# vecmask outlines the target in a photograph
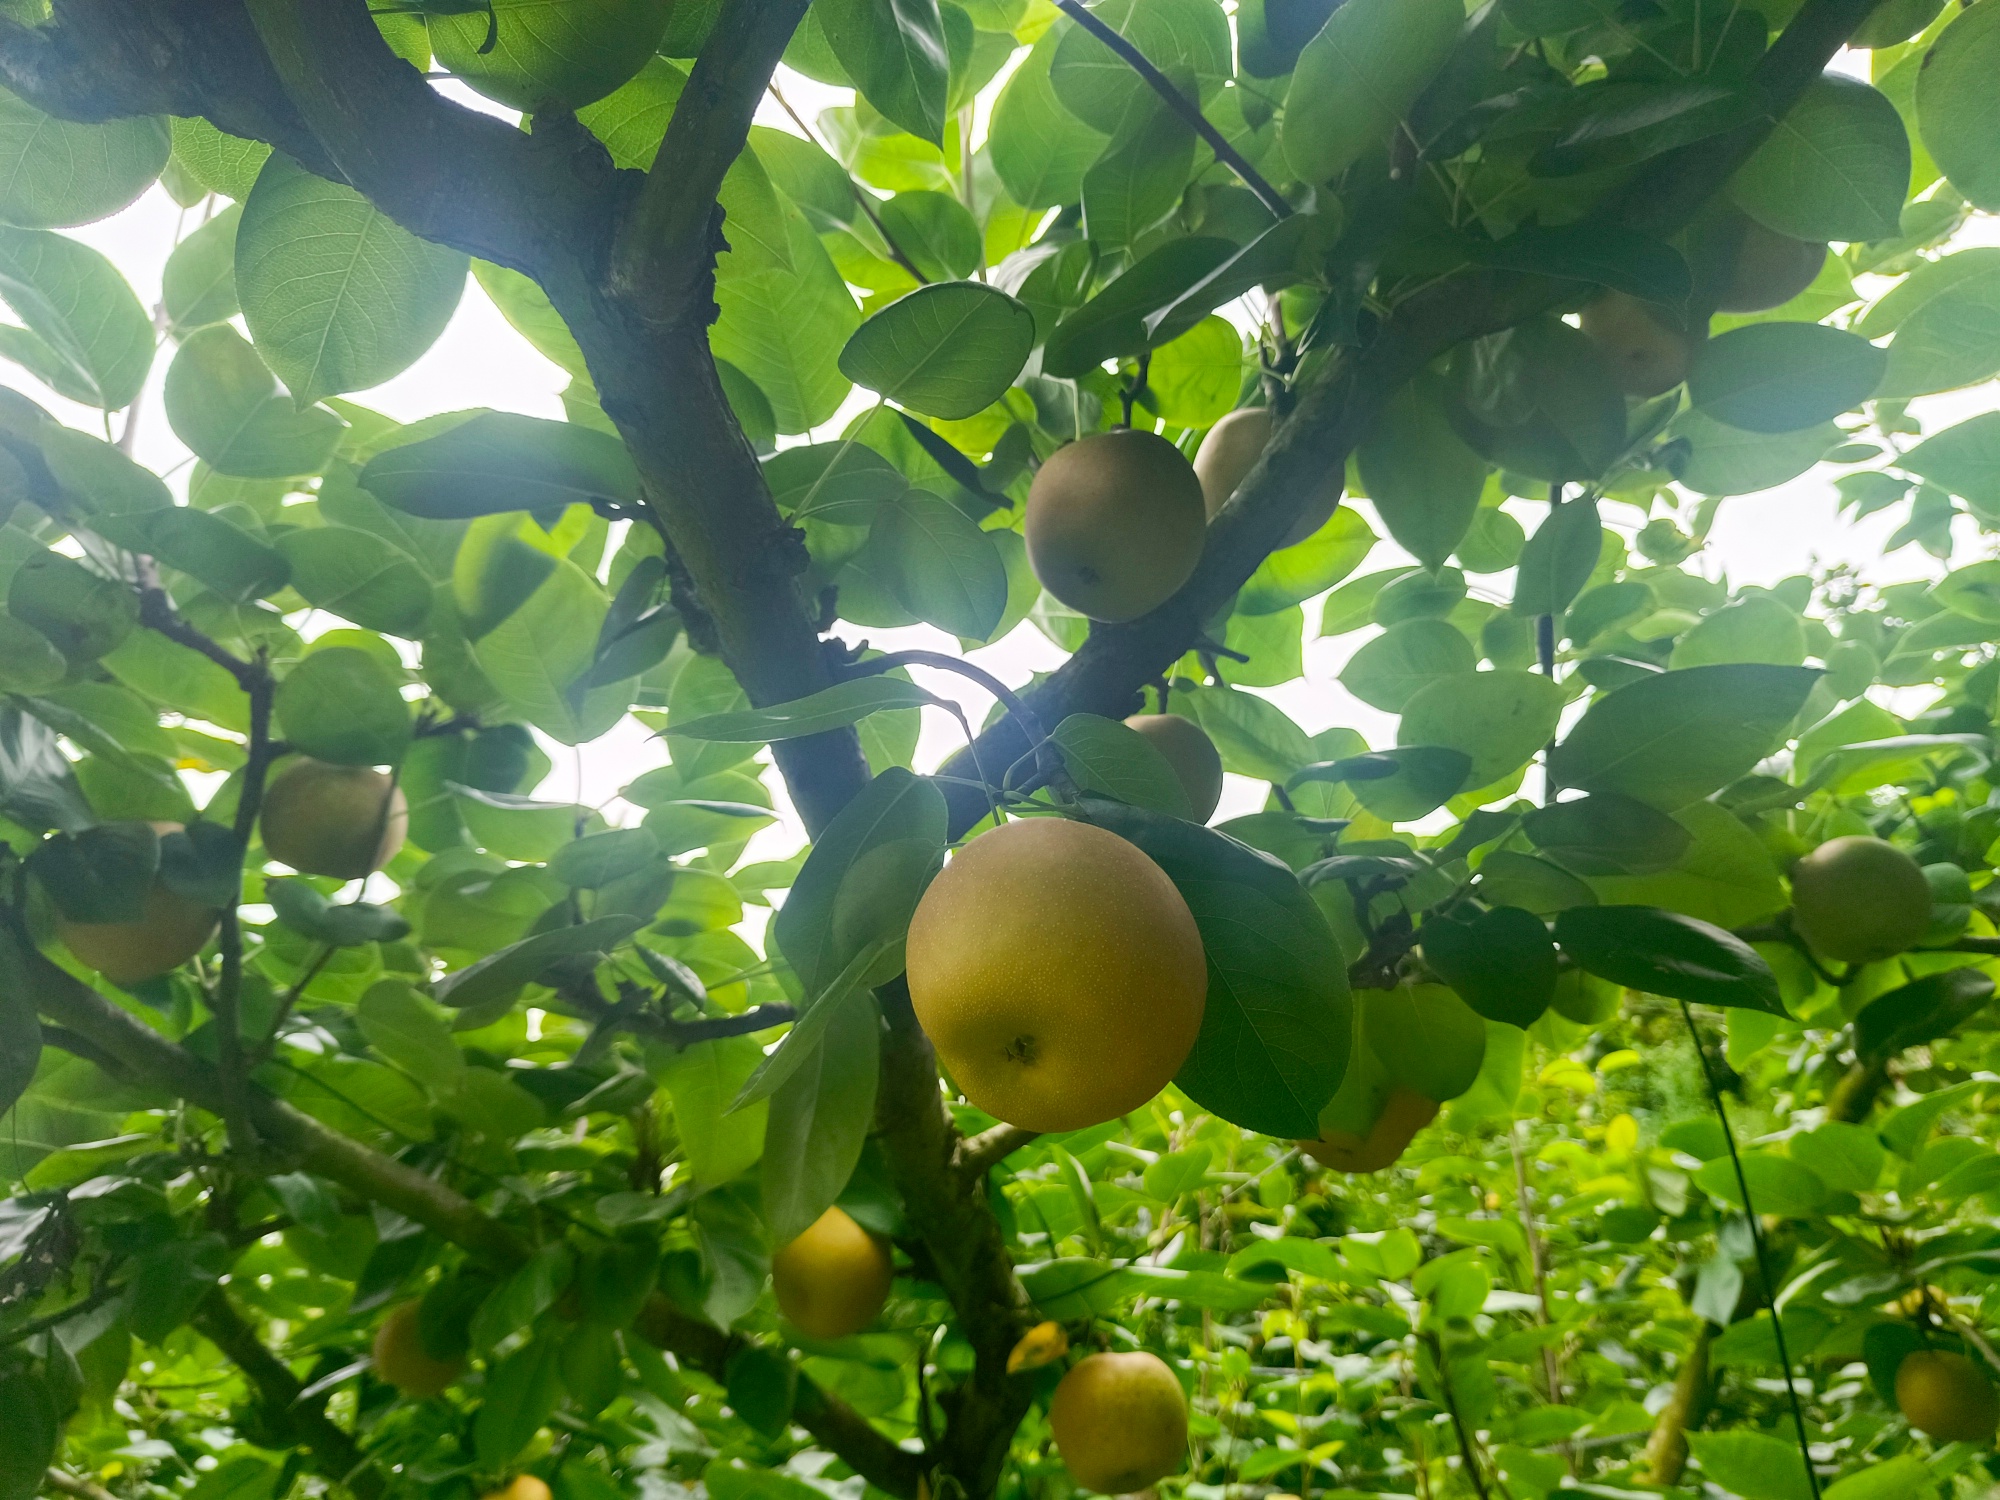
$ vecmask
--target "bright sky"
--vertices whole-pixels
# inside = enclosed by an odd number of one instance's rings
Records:
[[[1838,517],[1832,470],[1822,467],[1776,490],[1726,501],[1696,567],[1737,583],[1765,583],[1842,561],[1864,565],[1870,581],[1885,583],[1936,575],[1940,565],[1912,545],[1882,560],[1881,549],[1903,518],[1900,508],[1857,523]],[[457,313],[436,345],[403,375],[351,398],[406,422],[442,411],[484,407],[560,419],[564,375],[509,327],[475,282],[469,282]],[[1316,640],[1318,605],[1306,605],[1305,676],[1266,693],[1311,733],[1335,725],[1352,725],[1376,745],[1393,743],[1395,719],[1353,699],[1335,677],[1369,631]],[[186,214],[157,186],[122,214],[68,233],[111,257],[149,307],[159,295],[162,266],[178,235],[199,223],[199,210]],[[581,768],[573,751],[549,743],[556,766],[545,794],[569,800],[581,784],[585,801],[599,802],[663,759],[663,749],[631,720],[585,751]],[[1063,653],[1025,622],[1003,639],[974,653],[971,658],[1012,685],[1061,664]],[[163,357],[154,366],[141,412],[136,454],[147,465],[183,478],[190,456],[170,431],[159,406],[159,388],[169,361]],[[1989,385],[1915,402],[1914,411],[1932,431],[1995,405],[1995,385]],[[102,414],[61,399],[11,366],[2,376],[74,425],[102,432]],[[963,741],[957,726],[940,710],[926,710],[918,768],[931,769]],[[864,632],[873,645],[888,650],[918,647],[956,652],[956,641],[929,626]],[[955,675],[912,669],[927,688],[960,702],[976,724],[990,707],[982,692]],[[805,117],[850,97],[786,71],[781,87]],[[778,857],[797,847],[803,835],[789,818],[758,837],[749,858]],[[1264,803],[1265,786],[1231,776],[1219,817],[1253,811]],[[1960,244],[2000,244],[2000,218],[1978,215],[1961,235]],[[1959,563],[1992,551],[1992,542],[1961,518]],[[1386,539],[1363,567],[1374,571],[1407,559]],[[1629,532],[1643,521],[1631,508],[1613,506],[1605,519]],[[774,102],[767,100],[759,123],[795,129]],[[1512,588],[1506,574],[1474,580],[1474,591]],[[1530,531],[1542,507],[1514,502]],[[1841,58],[1843,69],[1865,76],[1865,56]],[[451,95],[489,110],[495,108],[447,83]],[[844,411],[817,434],[836,434],[851,413]]]

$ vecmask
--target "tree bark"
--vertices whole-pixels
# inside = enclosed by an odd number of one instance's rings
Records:
[[[1702,1421],[1711,1398],[1709,1350],[1718,1330],[1705,1319],[1700,1319],[1679,1367],[1672,1395],[1660,1412],[1646,1450],[1648,1484],[1665,1489],[1678,1484],[1688,1456],[1687,1432]]]

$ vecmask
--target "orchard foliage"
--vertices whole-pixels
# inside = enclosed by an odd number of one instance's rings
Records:
[[[2000,410],[1931,424],[1914,401],[2000,376],[2000,250],[1953,247],[2000,208],[2000,0],[1099,0],[40,0],[5,0],[0,41],[0,352],[42,396],[0,391],[0,1496],[660,1498],[1065,1497],[1081,1472],[1187,1495],[1967,1497],[1992,1487],[2000,1187],[1993,1028],[2000,624]],[[1198,931],[1207,973],[1198,1034],[1166,1088],[1125,1115],[1043,1137],[984,1113],[940,1076],[908,989],[942,956],[1044,968],[1090,942],[931,883],[959,844],[1009,819],[1056,816],[1108,829],[1167,877],[1150,901]],[[440,337],[471,279],[568,379],[565,422],[462,409],[400,425],[364,399]],[[1703,550],[1718,514],[1812,471],[1856,517],[1893,512],[1900,585],[1843,569],[1736,588]],[[943,765],[913,763],[934,671],[1024,629],[1068,653]],[[69,233],[156,190],[188,209],[151,314],[111,262]],[[1338,680],[1395,732],[1306,731],[1259,692],[1299,680],[1307,633],[1358,640]],[[1109,1451],[1088,1381],[1119,1369],[1151,1392],[1147,1452]],[[852,99],[781,128],[749,122],[780,61]],[[551,755],[598,757],[618,730],[623,813],[570,801]],[[1083,542],[1028,515],[1040,474],[1109,500]],[[193,461],[155,475],[109,437],[164,422]],[[1213,749],[1264,805],[1211,827]],[[880,656],[867,633],[921,623],[961,650]],[[811,837],[788,858],[745,857],[786,808]],[[1143,485],[1082,470],[1149,432]],[[448,74],[521,121],[472,112],[425,82]],[[1092,1035],[1116,1073],[1144,1006]],[[1099,927],[1130,917],[1115,879],[1086,894]],[[1206,733],[1125,726],[1143,705]],[[1105,564],[1132,570],[1089,621]]]

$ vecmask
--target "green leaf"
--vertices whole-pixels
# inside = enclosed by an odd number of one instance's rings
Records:
[[[1398,728],[1399,746],[1439,746],[1460,751],[1471,760],[1471,768],[1464,791],[1490,786],[1528,762],[1554,735],[1563,703],[1562,693],[1548,678],[1527,671],[1503,670],[1466,673],[1436,680],[1417,692],[1406,704]]]
[[[13,1110],[34,1079],[42,1058],[43,1034],[32,995],[32,981],[21,963],[21,956],[11,937],[0,942],[0,975],[6,982],[0,985],[0,1115]]]
[[[836,57],[866,101],[905,131],[934,143],[942,142],[950,68],[938,0],[816,0],[815,12]]]
[[[1548,1007],[1558,975],[1555,947],[1542,920],[1521,908],[1503,905],[1467,921],[1435,916],[1425,921],[1420,931],[1425,959],[1438,974],[1472,1009],[1487,1019],[1522,1028],[1532,1025]]]
[[[1734,1164],[1727,1156],[1706,1162],[1694,1175],[1696,1186],[1740,1210],[1745,1209],[1742,1187],[1748,1185],[1751,1212],[1797,1218],[1809,1216],[1828,1198],[1827,1186],[1815,1173],[1801,1163],[1767,1152],[1742,1153],[1744,1185],[1737,1182]],[[1797,1451],[1794,1447],[1791,1457],[1797,1463]]]
[[[1472,758],[1461,751],[1442,747],[1418,745],[1362,754],[1304,767],[1291,778],[1288,786],[1313,781],[1345,781],[1363,808],[1391,822],[1412,821],[1432,813],[1465,787],[1472,768]]]
[[[1057,207],[1079,198],[1084,173],[1103,151],[1107,133],[1089,126],[1060,103],[1049,77],[1057,46],[1067,33],[1053,28],[1039,40],[1002,89],[994,105],[988,133],[989,151],[995,171],[1013,201],[1029,209]]]
[[[1920,1495],[1930,1476],[1925,1459],[1906,1452],[1881,1462],[1873,1462],[1827,1487],[1822,1491],[1822,1500],[1904,1500],[1910,1496]]]
[[[1555,803],[1528,812],[1522,821],[1522,829],[1537,847],[1574,872],[1588,876],[1643,874],[1666,869],[1679,861],[1694,842],[1688,830],[1672,818],[1645,803],[1619,793],[1611,792]]]
[[[839,368],[848,378],[913,411],[948,420],[971,417],[998,399],[1020,372],[1034,343],[1034,317],[1024,305],[997,289],[975,282],[950,282],[923,287],[874,314],[856,330],[839,355]]]
[[[1424,618],[1404,621],[1390,627],[1356,651],[1338,677],[1343,686],[1359,700],[1387,713],[1401,713],[1412,698],[1432,681],[1474,672],[1478,662],[1477,651],[1459,629],[1441,620]]]
[[[1688,378],[1688,395],[1695,406],[1714,419],[1752,432],[1783,433],[1814,427],[1856,407],[1877,389],[1890,356],[1856,334],[1819,324],[1778,321],[1736,328],[1700,345]]]
[[[397,941],[409,935],[411,925],[402,915],[387,907],[367,902],[333,903],[305,879],[288,877],[270,881],[265,885],[266,899],[285,925],[317,942],[338,948]]]
[[[791,267],[767,266],[731,254],[720,264],[715,298],[721,314],[709,332],[714,355],[743,373],[768,400],[779,433],[801,433],[833,417],[851,388],[838,366],[839,351],[860,323],[859,309],[830,256],[802,213],[787,207],[784,217]]]
[[[518,715],[566,745],[578,745],[597,738],[619,720],[631,704],[631,681],[593,687],[584,683],[596,660],[596,647],[609,606],[598,584],[567,558],[559,558],[554,568],[519,607],[475,642],[472,653],[480,669]]]
[[[902,605],[918,619],[970,640],[984,640],[995,630],[1005,613],[1008,589],[1005,565],[993,542],[958,507],[927,492],[913,489],[878,509],[868,553],[879,562],[880,575]]]
[[[245,205],[236,240],[236,283],[246,325],[261,356],[302,407],[328,396],[378,385],[407,369],[435,342],[458,305],[470,260],[464,254],[418,238],[389,219],[352,188],[326,181],[280,155],[266,162]]]
[[[1226,20],[1214,0],[1102,0],[1091,8],[1096,18],[1130,43],[1185,92],[1202,97],[1211,96],[1231,73],[1231,42]],[[1072,114],[1099,130],[1114,134],[1154,106],[1152,91],[1124,59],[1081,25],[1063,26],[1051,65],[1051,81],[1055,94]]]
[[[220,515],[180,505],[99,518],[95,528],[108,539],[135,552],[145,553],[207,584],[223,597],[240,602],[273,594],[287,583],[290,569],[281,553]]]
[[[0,1500],[31,1500],[42,1492],[50,1466],[56,1459],[61,1439],[61,1427],[50,1385],[21,1368],[0,1376],[0,1408],[10,1415],[0,1434]]]
[[[560,1344],[552,1338],[539,1338],[506,1357],[486,1374],[485,1398],[473,1420],[474,1449],[480,1464],[493,1469],[505,1468],[552,1415],[563,1394],[560,1367]]]
[[[1390,534],[1429,569],[1441,568],[1471,528],[1485,480],[1486,463],[1456,435],[1429,383],[1411,383],[1391,397],[1373,429],[1357,449],[1356,462],[1363,486]]]
[[[1070,714],[1048,736],[1061,755],[1066,770],[1082,791],[1103,795],[1125,804],[1184,819],[1193,815],[1188,793],[1176,771],[1146,737],[1122,722],[1089,714]]]
[[[1064,378],[1082,376],[1113,357],[1143,353],[1156,340],[1166,342],[1186,329],[1165,324],[1149,327],[1149,316],[1169,307],[1231,257],[1237,248],[1232,241],[1208,236],[1189,236],[1169,240],[1145,255],[1077,309],[1067,312],[1049,335],[1043,353],[1043,373]],[[1199,321],[1199,315],[1186,319],[1186,327]]]
[[[410,713],[393,677],[374,654],[357,648],[341,646],[315,650],[285,676],[275,698],[275,714],[281,733],[294,749],[320,760],[343,765],[392,765],[399,760],[411,734]]]
[[[610,916],[579,924],[553,928],[507,946],[435,982],[432,993],[439,1002],[462,1011],[497,1006],[513,998],[530,983],[537,982],[550,967],[560,961],[581,958],[596,959],[616,948],[643,924],[630,916]]]
[[[346,428],[337,416],[321,406],[299,407],[282,395],[277,382],[255,349],[226,323],[218,323],[195,332],[184,341],[167,373],[164,395],[166,414],[175,434],[218,473],[249,478],[281,478],[318,473],[331,458]]]
[[[1226,771],[1280,784],[1315,758],[1310,739],[1283,711],[1266,699],[1225,686],[1187,688],[1176,686],[1168,711],[1191,716],[1216,744]]]
[[[1703,666],[1654,674],[1598,698],[1550,755],[1550,772],[1559,784],[1596,792],[1618,792],[1668,812],[1709,794],[1746,773],[1779,746],[1819,675],[1815,669],[1749,664]]]
[[[414,515],[439,519],[461,519],[516,510],[551,516],[572,504],[604,500],[627,505],[639,499],[638,476],[622,443],[612,436],[573,424],[497,412],[483,412],[436,435],[387,449],[366,462],[359,475],[360,485],[384,503]]]
[[[1693,1003],[1744,1008],[1786,1016],[1775,976],[1754,949],[1728,931],[1680,914],[1646,906],[1578,906],[1559,913],[1554,933],[1563,953],[1585,971],[1627,987]]]
[[[1292,76],[1279,138],[1286,158],[1301,180],[1325,183],[1368,152],[1386,145],[1389,135],[1451,53],[1465,21],[1464,10],[1455,0],[1348,0],[1302,51]]]
[[[981,267],[983,250],[979,225],[965,205],[948,193],[931,190],[916,190],[898,193],[878,209],[884,232],[930,282],[941,283],[972,276]]]
[[[1109,247],[1132,245],[1177,207],[1195,161],[1196,137],[1190,126],[1165,103],[1149,95],[1083,177],[1081,195],[1084,226],[1092,242]]]
[[[672,734],[679,738],[757,745],[839,729],[880,711],[910,708],[937,703],[935,696],[901,678],[880,675],[843,682],[802,699],[764,709],[712,715],[672,724]]]
[[[25,862],[64,916],[74,922],[97,924],[137,920],[159,867],[159,837],[149,823],[106,823],[73,835],[62,834],[38,844]]]
[[[1523,546],[1518,561],[1519,570],[1511,610],[1516,616],[1562,615],[1588,583],[1601,556],[1603,533],[1595,497],[1582,496],[1551,506],[1548,516]]]
[[[204,118],[172,118],[170,124],[174,161],[203,188],[241,203],[249,194],[272,149],[268,144],[225,134]]]
[[[841,1012],[868,995],[869,979],[893,944],[887,939],[877,939],[858,949],[829,985],[805,1001],[796,1020],[777,1045],[764,1055],[728,1109],[734,1112],[770,1098],[806,1063],[814,1060],[829,1029]]]
[[[448,1092],[452,1081],[465,1071],[466,1063],[447,1025],[409,983],[398,979],[383,979],[364,992],[356,1008],[356,1021],[367,1041],[382,1057],[402,1068],[433,1093]]]
[[[1322,912],[1287,866],[1211,829],[1112,802],[1085,800],[1087,819],[1134,842],[1166,872],[1188,903],[1201,934],[1210,974],[1201,1031],[1175,1083],[1201,1106],[1249,1130],[1282,1137],[1315,1137],[1319,1112],[1338,1089],[1348,1065],[1354,1023],[1344,959]]]
[[[1828,72],[1811,85],[1732,180],[1729,192],[1738,206],[1770,230],[1802,240],[1871,241],[1895,236],[1910,176],[1911,156],[1908,134],[1894,106],[1877,88],[1843,75]]]
[[[1916,81],[1916,112],[1923,145],[1954,188],[1975,207],[2000,212],[2000,108],[1996,108],[1992,80],[2000,74],[2000,23],[1993,12],[1967,9],[1945,29],[1923,60]]]
[[[763,1213],[774,1243],[787,1243],[812,1226],[848,1185],[874,1121],[882,1027],[873,997],[863,992],[832,1010],[818,1044],[771,1094],[762,1177]]]
[[[1976,247],[1921,264],[1867,313],[1858,331],[1869,339],[1894,331],[1878,395],[1898,398],[1936,392],[1977,383],[2000,371],[2000,353],[1995,352],[1994,341],[2000,328],[2000,248]]]
[[[0,221],[27,229],[50,229],[86,224],[107,217],[132,203],[156,180],[167,161],[171,144],[165,118],[158,116],[132,116],[85,124],[50,116],[14,94],[0,91],[0,200]]]
[[[292,586],[311,604],[366,628],[412,639],[421,634],[433,604],[432,584],[404,551],[372,532],[346,526],[332,525],[286,531],[278,539],[278,550],[290,566]]]
[[[1235,613],[1247,615],[1275,613],[1301,603],[1339,583],[1366,559],[1378,539],[1358,511],[1346,506],[1336,511],[1327,523],[1305,540],[1269,553],[1238,594]]]
[[[1162,419],[1175,426],[1206,429],[1234,409],[1243,385],[1244,349],[1242,334],[1224,318],[1210,315],[1155,351],[1148,367],[1146,387]]]
[[[239,309],[234,280],[234,247],[241,209],[232,203],[182,240],[169,257],[163,272],[162,303],[170,331],[179,336],[235,316]]]
[[[16,569],[8,586],[7,611],[49,639],[72,662],[95,661],[116,647],[136,626],[138,608],[135,593],[121,582],[97,574],[66,555],[43,550],[29,555]]]
[[[1977,969],[1960,968],[1927,975],[1891,990],[1866,1003],[1853,1022],[1856,1052],[1866,1061],[1888,1060],[1911,1046],[1923,1045],[1952,1033],[1956,1027],[1986,1007],[1994,995],[1994,979]]]
[[[885,934],[899,940],[945,845],[949,812],[936,783],[897,767],[880,773],[821,832],[772,925],[774,940],[809,995],[828,989],[864,947]],[[934,858],[903,858],[915,845],[931,849]]]
[[[649,1053],[648,1066],[671,1097],[675,1122],[696,1181],[706,1189],[732,1180],[760,1160],[770,1107],[762,1100],[732,1112],[730,1106],[765,1057],[759,1043],[749,1036],[695,1044],[677,1052]],[[763,1279],[760,1273],[749,1297],[753,1301]]]
[[[107,258],[75,241],[43,231],[0,228],[0,294],[26,327],[0,330],[0,355],[20,363],[62,395],[108,411],[130,405],[143,385],[155,352],[151,320],[123,277]]]
[[[1788,1145],[1789,1154],[1834,1191],[1859,1194],[1874,1190],[1889,1157],[1877,1133],[1863,1126],[1832,1119],[1807,1132],[1793,1137]]]
[[[1697,622],[1675,645],[1668,664],[1674,669],[1743,663],[1798,667],[1807,653],[1806,629],[1800,617],[1781,601],[1769,595],[1746,594]]]
[[[1984,412],[1941,431],[1916,446],[1898,461],[1901,467],[1960,496],[1988,514],[2000,514],[2000,412]]]
[[[1846,437],[1832,424],[1779,435],[1752,433],[1719,422],[1698,410],[1684,410],[1668,429],[1668,461],[1674,475],[1685,486],[1703,495],[1742,495],[1767,490],[1803,474]]]

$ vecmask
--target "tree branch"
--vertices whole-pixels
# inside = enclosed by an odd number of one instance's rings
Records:
[[[713,237],[717,199],[725,175],[744,147],[757,105],[770,82],[786,46],[807,11],[809,0],[724,0],[645,179],[618,233],[612,264],[612,295],[632,298],[646,316],[668,321],[683,315],[700,295],[714,258]]]
[[[1024,696],[1041,721],[1054,724],[1075,711],[1120,718],[1131,712],[1144,685],[1159,678],[1201,635],[1203,626],[1280,543],[1325,475],[1339,472],[1390,396],[1433,359],[1465,341],[1503,330],[1577,297],[1575,281],[1468,267],[1407,298],[1386,315],[1368,346],[1334,360],[1321,382],[1304,393],[1260,460],[1211,523],[1205,553],[1187,585],[1151,614],[1121,625],[1095,625],[1084,645],[1047,680]],[[1766,104],[1766,116],[1750,125],[1666,155],[1608,203],[1599,220],[1659,236],[1679,230],[1758,146],[1876,5],[1878,0],[1809,0],[1753,71],[1750,82]],[[1028,737],[1010,716],[984,732],[976,746],[978,763],[1010,764],[1027,749]],[[947,786],[955,833],[962,833],[987,811],[974,789]],[[954,757],[946,772],[965,778],[975,759],[969,750]]]
[[[310,1453],[319,1472],[361,1500],[375,1500],[386,1488],[385,1478],[349,1434],[326,1416],[324,1399],[301,1401],[302,1385],[288,1367],[267,1349],[219,1287],[209,1293],[196,1310],[194,1327],[239,1368],[251,1385],[264,1418],[273,1429]]]
[[[1003,1122],[975,1135],[961,1139],[954,1155],[954,1166],[961,1175],[973,1182],[981,1181],[989,1171],[1007,1157],[1039,1137],[1041,1133]]]
[[[1228,167],[1279,220],[1289,217],[1296,211],[1280,192],[1257,171],[1203,115],[1197,101],[1190,99],[1140,51],[1140,49],[1095,15],[1079,0],[1054,0],[1058,7],[1127,63],[1156,94],[1208,144],[1218,160]]]

